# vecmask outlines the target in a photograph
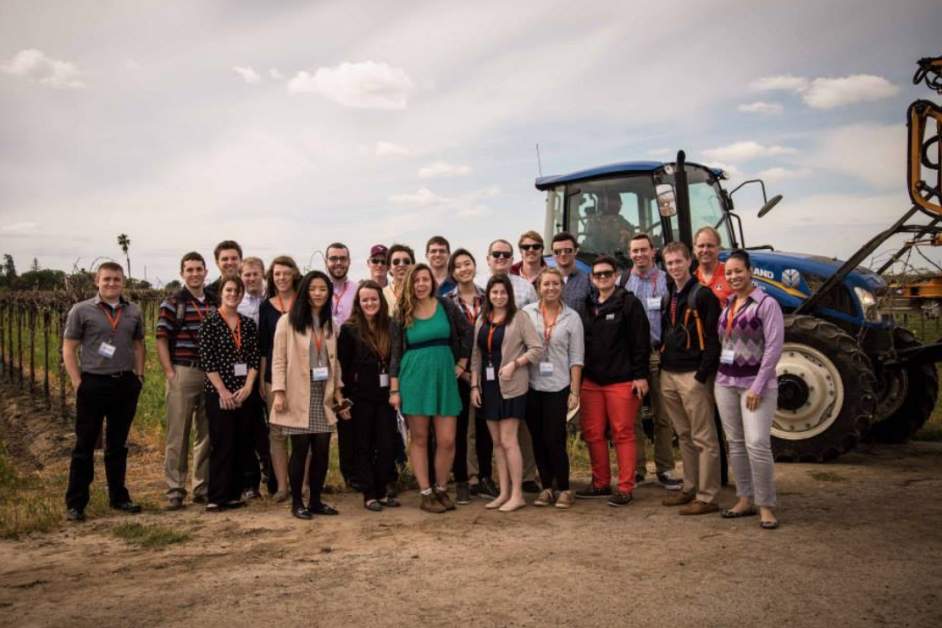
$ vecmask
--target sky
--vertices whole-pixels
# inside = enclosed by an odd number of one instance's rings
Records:
[[[337,239],[350,245],[353,277],[364,277],[370,245],[403,241],[423,254],[426,240],[436,233],[484,258],[488,241],[543,228],[544,196],[533,187],[535,177],[627,160],[669,160],[682,148],[691,160],[728,169],[732,186],[759,175],[784,201],[762,220],[755,218],[762,198],[749,188],[735,195],[749,245],[772,243],[777,249],[845,257],[907,210],[905,109],[914,98],[942,98],[911,81],[917,58],[938,55],[942,5],[937,0],[859,1],[716,1],[478,2],[281,1],[0,0],[0,253],[11,253],[22,271],[36,257],[43,268],[88,268],[103,257],[124,260],[116,236],[128,234],[133,275],[159,284],[176,278],[181,254],[196,249],[209,259],[219,240],[237,239],[249,256],[293,255],[302,267],[323,267],[318,252]]]

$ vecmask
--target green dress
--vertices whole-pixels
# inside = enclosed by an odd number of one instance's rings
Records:
[[[406,330],[407,348],[401,360],[399,382],[402,403],[401,410],[404,415],[456,416],[461,412],[462,406],[455,374],[455,360],[449,344],[451,330],[449,318],[439,302],[434,315],[428,319],[415,319],[413,325]],[[422,343],[432,343],[431,347],[411,348]]]

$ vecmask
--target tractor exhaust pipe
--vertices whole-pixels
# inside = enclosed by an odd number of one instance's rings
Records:
[[[684,151],[680,150],[677,155],[676,164],[676,168],[674,176],[676,189],[676,201],[680,241],[687,245],[692,252],[693,249],[692,222],[690,212],[690,205],[687,174],[685,168],[686,157]]]

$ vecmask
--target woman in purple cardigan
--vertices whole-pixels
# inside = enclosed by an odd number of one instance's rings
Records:
[[[749,256],[744,250],[731,252],[725,263],[725,274],[727,282],[734,292],[719,320],[719,333],[722,349],[720,364],[715,386],[715,395],[729,447],[729,455],[736,482],[738,502],[722,513],[723,518],[731,519],[760,514],[760,527],[771,530],[779,526],[773,510],[776,504],[773,455],[771,449],[771,427],[777,407],[777,385],[776,366],[782,353],[784,334],[783,314],[778,303],[753,284]]]

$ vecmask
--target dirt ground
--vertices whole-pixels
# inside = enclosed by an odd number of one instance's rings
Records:
[[[415,492],[403,494],[403,509],[367,513],[356,495],[331,496],[342,515],[305,522],[291,518],[285,506],[262,501],[240,511],[211,515],[194,507],[172,514],[152,509],[132,520],[190,531],[191,541],[149,549],[116,538],[112,530],[129,518],[114,515],[0,544],[0,626],[198,626],[202,628],[269,625],[346,626],[466,625],[483,626],[736,626],[941,626],[942,615],[942,443],[864,448],[829,465],[790,464],[777,466],[781,529],[760,531],[757,518],[727,521],[716,515],[686,518],[659,504],[665,491],[655,485],[639,487],[632,506],[615,510],[602,501],[581,501],[569,512],[531,507],[509,514],[485,511],[483,499],[444,516],[421,513]],[[159,474],[135,481],[131,465],[133,494],[159,494]],[[151,460],[155,453],[136,447],[138,460]],[[722,504],[733,503],[733,489],[723,489]]]

